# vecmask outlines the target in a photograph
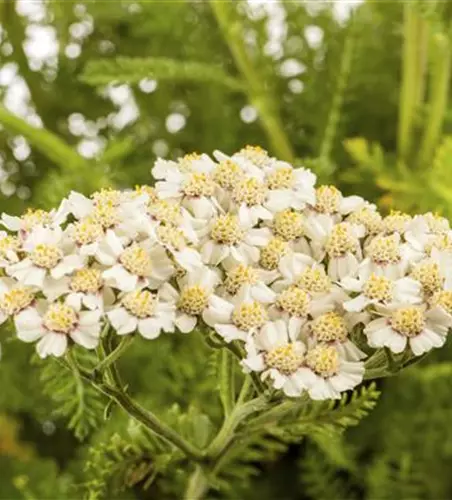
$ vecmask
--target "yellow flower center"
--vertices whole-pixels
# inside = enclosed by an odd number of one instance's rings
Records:
[[[140,196],[144,194],[147,194],[149,198],[149,203],[154,203],[158,201],[158,196],[157,192],[154,187],[152,187],[148,185],[139,185],[135,186],[135,192],[136,196]]]
[[[276,169],[267,176],[266,180],[268,188],[272,190],[281,189],[287,189],[291,188],[295,180],[295,176],[292,168],[288,167],[282,167]]]
[[[425,319],[423,311],[418,307],[413,306],[396,310],[392,314],[390,321],[392,328],[398,333],[407,337],[414,337],[421,333],[425,325]]]
[[[330,257],[340,257],[350,252],[352,253],[356,252],[359,243],[357,238],[353,234],[349,224],[345,223],[339,223],[333,227],[326,243],[326,251]]]
[[[129,312],[136,317],[141,319],[153,316],[157,302],[155,295],[150,292],[146,290],[139,290],[133,292],[127,293],[122,300],[122,303]]]
[[[63,257],[63,251],[55,245],[42,244],[38,244],[30,254],[30,259],[36,266],[47,269],[50,269],[55,267]]]
[[[340,205],[342,198],[342,194],[337,188],[333,186],[323,185],[316,189],[316,201],[315,210],[320,213],[329,214],[333,214],[339,211]]]
[[[137,276],[144,277],[150,276],[152,268],[152,264],[150,256],[148,251],[138,245],[134,244],[129,247],[125,249],[119,258],[120,263],[124,266],[124,268],[132,274]]]
[[[148,206],[148,211],[151,216],[155,219],[163,223],[167,224],[178,225],[181,216],[180,205],[177,203],[166,200],[159,200],[155,202],[151,202]]]
[[[229,214],[228,214],[217,217],[211,230],[211,237],[216,243],[228,245],[235,245],[241,242],[244,236],[244,232],[240,227],[237,216]]]
[[[190,173],[186,181],[184,182],[183,191],[186,196],[195,197],[207,196],[208,197],[213,196],[215,189],[215,184],[212,178],[208,174],[204,173]]]
[[[276,214],[273,221],[273,230],[276,235],[287,241],[294,240],[301,237],[305,234],[305,230],[304,219],[302,215],[290,209],[288,209]]]
[[[367,249],[367,253],[373,262],[381,264],[391,264],[399,262],[401,258],[400,247],[399,242],[394,235],[388,236],[381,236],[381,235],[374,238],[370,243]]]
[[[78,320],[78,316],[75,310],[66,304],[58,303],[54,303],[49,306],[43,320],[44,327],[51,331],[68,334],[75,328]]]
[[[93,193],[91,197],[95,206],[105,204],[114,206],[118,206],[122,199],[123,194],[119,191],[111,188],[102,189]]]
[[[270,351],[264,355],[265,365],[270,369],[275,369],[284,375],[290,375],[296,372],[302,364],[304,360],[304,354],[293,344],[290,344],[278,347]]]
[[[311,332],[318,341],[323,342],[339,341],[342,342],[346,340],[348,336],[348,329],[344,318],[335,312],[327,312],[314,320],[311,325]]]
[[[285,312],[292,316],[302,317],[306,317],[309,312],[310,298],[307,292],[297,287],[293,286],[281,292],[277,298],[276,302],[276,306],[283,310]]]
[[[44,226],[50,224],[52,220],[51,214],[43,210],[37,209],[36,210],[32,209],[28,209],[22,217],[23,229],[28,232],[35,227],[39,225],[43,225]]]
[[[420,282],[423,288],[423,290],[426,294],[430,295],[441,289],[444,283],[444,278],[441,274],[438,264],[435,262],[429,261],[425,261],[419,263],[414,266],[410,274],[412,278]]]
[[[392,296],[393,287],[393,283],[387,278],[383,276],[379,276],[372,274],[366,282],[363,288],[363,292],[366,297],[372,300],[383,301],[387,302],[391,300]]]
[[[248,303],[243,303],[235,308],[232,315],[232,321],[236,327],[242,330],[248,331],[254,328],[258,328],[264,325],[268,318],[267,312],[262,304],[255,301]]]
[[[280,261],[283,256],[286,255],[289,249],[289,244],[281,239],[276,237],[269,241],[266,247],[261,250],[259,264],[264,268],[268,270],[273,270],[277,268]]]
[[[378,211],[365,207],[354,212],[348,217],[347,222],[355,224],[360,224],[364,226],[369,234],[376,234],[380,232],[383,228],[382,216]]]
[[[331,281],[323,268],[307,268],[298,278],[296,282],[297,286],[311,293],[323,293],[328,292],[331,288]]]
[[[6,292],[0,296],[0,310],[5,314],[9,315],[13,315],[18,314],[22,310],[29,306],[33,302],[34,298],[34,294],[31,288],[23,286],[19,286],[7,292]]]
[[[157,235],[160,240],[163,244],[173,248],[174,249],[179,251],[186,247],[187,245],[186,239],[183,233],[183,231],[178,228],[170,226],[162,225],[157,228]]]
[[[234,187],[232,191],[232,197],[233,201],[239,204],[244,203],[249,206],[260,205],[265,201],[266,195],[267,190],[265,185],[257,179],[253,177],[249,177],[238,182]]]
[[[220,163],[215,169],[213,173],[213,178],[216,183],[226,190],[231,191],[237,183],[238,184],[242,180],[244,176],[243,172],[239,166],[235,163],[230,160],[225,160]]]
[[[74,292],[91,293],[95,293],[101,288],[103,283],[101,271],[97,269],[91,268],[87,268],[83,269],[77,270],[71,278],[70,287]]]
[[[109,228],[119,223],[120,221],[119,213],[116,205],[112,201],[106,200],[108,201],[100,201],[96,204],[92,214],[92,219],[99,224],[105,229]]]
[[[14,236],[7,235],[0,240],[0,256],[4,258],[10,252],[16,253],[20,251],[21,247],[21,243],[18,237]]]
[[[452,252],[452,236],[449,234],[438,234],[433,240],[430,244],[426,245],[426,251],[429,255],[433,248],[444,251]]]
[[[238,266],[228,273],[226,278],[224,282],[224,286],[228,293],[233,294],[237,293],[242,286],[246,284],[253,285],[258,284],[259,278],[257,270],[251,267],[240,264],[239,266]]]
[[[391,213],[383,219],[383,226],[384,230],[388,233],[398,232],[400,233],[404,231],[407,225],[411,220],[411,216],[405,213],[398,211],[391,211]]]
[[[309,350],[306,356],[306,364],[317,374],[325,378],[333,376],[337,374],[339,370],[339,356],[335,347],[326,345],[318,345]]]
[[[449,221],[445,218],[436,213],[429,213],[424,214],[424,218],[426,221],[428,226],[431,233],[437,234],[441,234],[445,233],[450,230],[450,225]]]
[[[434,306],[439,306],[443,308],[447,313],[452,314],[452,291],[447,291],[441,290],[443,291],[439,291],[434,294],[431,300],[431,304]]]
[[[194,161],[201,159],[201,155],[195,152],[193,152],[183,156],[182,158],[179,158],[178,163],[180,170],[184,172],[190,172],[192,169],[192,165]]]
[[[91,217],[88,217],[75,223],[73,229],[73,238],[76,243],[80,245],[87,245],[99,240],[104,234],[104,230],[102,225]]]
[[[239,151],[239,155],[245,158],[253,163],[258,166],[262,167],[268,164],[270,160],[269,155],[268,157],[268,152],[259,146],[254,146],[248,145]]]
[[[183,312],[188,315],[195,316],[201,314],[208,305],[209,294],[204,288],[198,285],[188,287],[184,288],[181,292],[178,303],[178,308]]]

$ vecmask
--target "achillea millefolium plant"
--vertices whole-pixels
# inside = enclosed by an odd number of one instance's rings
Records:
[[[17,339],[35,344],[39,358],[56,357],[59,372],[69,371],[105,396],[106,412],[111,404],[118,404],[139,426],[135,432],[148,433],[173,461],[194,469],[185,486],[185,498],[200,498],[217,485],[218,477],[229,472],[227,459],[247,436],[268,432],[267,425],[273,424],[270,434],[296,440],[298,426],[302,434],[316,434],[315,417],[318,410],[327,422],[342,408],[321,401],[344,399],[346,392],[354,389],[365,380],[392,375],[444,344],[452,322],[452,233],[447,219],[430,213],[413,217],[398,211],[383,217],[374,205],[357,196],[344,196],[335,186],[317,184],[313,172],[273,158],[262,148],[248,146],[230,156],[216,150],[213,159],[207,155],[189,154],[175,161],[158,159],[152,170],[156,186],[139,186],[133,190],[103,189],[88,197],[73,191],[53,211],[31,210],[19,217],[2,214],[1,256],[0,309],[2,322],[11,318]],[[127,372],[119,373],[118,363],[132,343],[141,337],[153,345],[152,353],[158,357],[161,336],[176,335],[176,343],[185,343],[187,336],[199,336],[220,359],[217,388],[223,409],[223,425],[210,435],[193,433],[188,436],[138,403],[128,389]],[[373,404],[371,399],[354,415],[339,417],[339,425],[349,425]],[[131,473],[143,478],[157,465],[152,462]],[[197,414],[193,422],[201,433],[206,422]],[[302,425],[304,412],[314,412],[304,418],[314,426]],[[172,474],[167,462],[165,473]],[[89,350],[96,355],[84,357]],[[119,436],[114,443],[121,447]]]

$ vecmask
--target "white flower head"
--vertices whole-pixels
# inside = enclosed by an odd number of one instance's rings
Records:
[[[220,280],[218,273],[204,266],[186,274],[178,283],[177,289],[168,283],[163,284],[160,290],[160,296],[165,300],[175,305],[176,311],[175,323],[178,329],[183,333],[189,333],[196,327],[199,318],[209,305],[209,300]]]
[[[36,291],[33,287],[25,286],[10,278],[0,278],[0,324],[2,324],[10,317],[14,317],[21,313],[21,312],[34,304]]]
[[[303,342],[297,339],[299,332],[295,331],[284,320],[268,321],[253,337],[249,339],[246,345],[247,357],[241,362],[246,372],[253,371],[261,373],[262,380],[270,378],[275,388],[283,391],[287,396],[294,397],[300,396],[305,388],[299,375],[305,359],[306,346]]]
[[[373,320],[365,327],[364,332],[367,336],[369,345],[376,348],[387,347],[394,353],[401,353],[408,345],[415,356],[419,356],[436,347],[441,347],[445,342],[447,333],[452,324],[450,315],[441,307],[435,307],[428,309],[423,305],[402,304],[389,308],[381,308],[379,312],[383,316]]]
[[[27,307],[15,317],[15,324],[18,338],[25,342],[33,342],[38,341],[36,347],[39,357],[44,358],[50,355],[60,357],[66,352],[70,340],[88,349],[94,349],[98,345],[101,329],[101,312],[97,310],[93,311],[81,311],[63,302],[56,302],[50,303],[40,302],[34,307]]]
[[[108,319],[116,331],[118,335],[125,335],[130,334],[136,331],[142,336],[147,339],[154,339],[158,337],[162,331],[169,332],[174,332],[175,309],[174,305],[161,299],[159,295],[147,290],[136,290],[134,291],[125,293],[118,304],[110,309],[107,314]]]
[[[6,268],[7,274],[11,276],[24,285],[35,286],[41,289],[46,294],[52,292],[53,283],[83,266],[86,258],[74,252],[74,247],[65,241],[62,229],[58,227],[54,228],[39,226],[31,231],[23,243],[22,249],[25,256],[22,260]]]

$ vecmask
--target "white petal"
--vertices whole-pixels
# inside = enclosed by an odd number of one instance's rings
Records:
[[[178,329],[183,333],[188,333],[192,331],[196,326],[197,322],[197,318],[196,316],[192,316],[185,314],[179,315],[176,319],[175,323]]]
[[[99,337],[95,335],[91,335],[88,333],[79,329],[75,329],[70,335],[70,336],[74,342],[88,349],[93,349],[97,347],[99,342]]]
[[[147,318],[138,321],[138,330],[141,335],[145,338],[151,340],[156,338],[160,335],[161,329],[161,323],[155,318]]]
[[[52,332],[47,332],[41,339],[38,343],[36,348],[38,354],[41,358],[45,358],[50,355],[61,357],[65,352],[67,348],[67,336],[64,334]]]

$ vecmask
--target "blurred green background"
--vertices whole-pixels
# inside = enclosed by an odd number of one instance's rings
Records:
[[[193,151],[210,153],[217,148],[229,154],[247,144],[259,144],[275,156],[313,169],[321,182],[338,185],[346,194],[359,194],[377,203],[383,211],[402,210],[410,213],[436,211],[450,218],[452,211],[452,112],[450,97],[452,3],[441,1],[290,1],[88,1],[2,0],[0,7],[0,211],[19,213],[28,207],[50,208],[72,189],[87,193],[104,186],[128,187],[152,182],[150,170],[156,157],[174,158]],[[341,434],[314,434],[295,444],[268,438],[249,443],[211,494],[211,498],[254,499],[452,499],[452,350],[448,346],[397,377],[377,382],[382,394],[375,410],[356,427]],[[153,445],[116,408],[104,416],[103,399],[48,360],[44,365],[33,358],[31,347],[14,341],[7,326],[0,331],[2,354],[0,362],[0,499],[112,498],[165,499],[180,498],[189,465],[157,453]],[[214,359],[197,337],[172,337],[135,345],[121,365],[135,395],[176,427],[196,422],[208,436],[210,425],[218,425],[219,403],[215,394]]]

